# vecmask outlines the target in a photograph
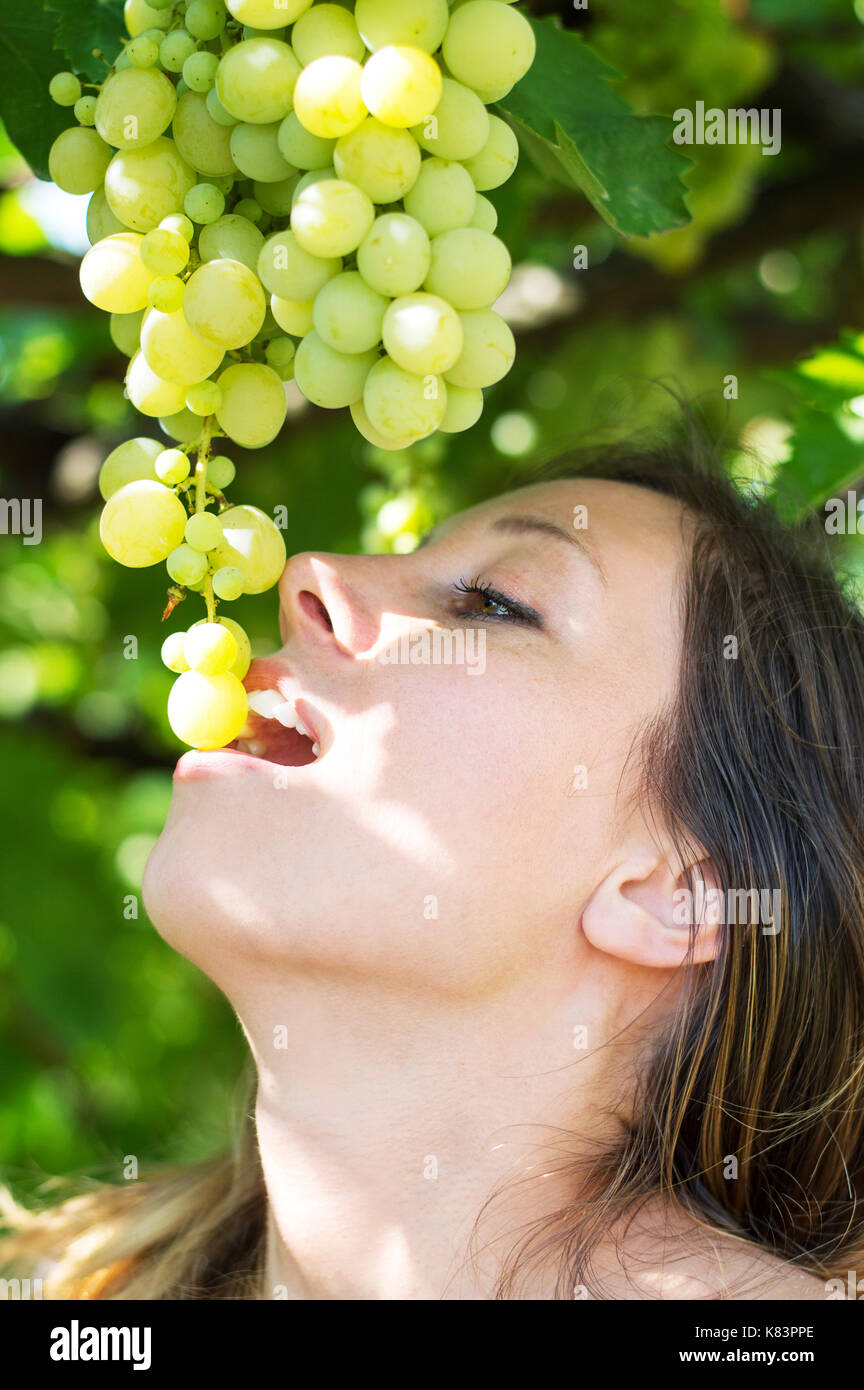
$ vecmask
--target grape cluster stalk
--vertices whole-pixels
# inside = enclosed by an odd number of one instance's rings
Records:
[[[534,30],[506,0],[357,0],[353,6],[309,0],[125,0],[126,42],[102,84],[85,84],[71,71],[54,75],[49,94],[79,122],[59,135],[48,157],[51,177],[67,193],[91,194],[80,280],[86,298],[109,315],[112,341],[127,358],[126,394],[139,413],[157,420],[173,445],[142,435],[119,445],[102,464],[100,536],[111,558],[133,568],[165,562],[171,581],[166,616],[192,589],[205,599],[206,618],[163,643],[163,661],[177,676],[167,706],[171,727],[182,742],[201,749],[224,747],[242,732],[249,709],[242,681],[250,662],[250,642],[238,623],[217,615],[218,605],[275,585],[286,560],[281,532],[263,511],[225,498],[235,472],[231,458],[212,449],[218,439],[257,449],[275,440],[285,420],[287,380],[319,408],[349,408],[356,429],[378,449],[399,450],[436,432],[466,431],[483,413],[483,392],[508,372],[515,354],[512,332],[492,306],[509,282],[511,257],[496,233],[497,211],[486,193],[502,184],[516,167],[518,148],[512,129],[489,109],[523,77],[535,57]]]

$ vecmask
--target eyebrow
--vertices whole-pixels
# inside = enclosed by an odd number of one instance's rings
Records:
[[[533,533],[560,540],[574,547],[582,553],[594,567],[604,584],[608,584],[608,577],[594,549],[582,532],[575,530],[569,531],[549,520],[527,516],[504,516],[492,522],[491,530],[516,534]],[[434,538],[437,526],[425,534],[414,550],[419,550]]]

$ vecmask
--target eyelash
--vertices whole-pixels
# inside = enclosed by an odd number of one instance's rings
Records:
[[[470,580],[461,579],[452,586],[454,593],[471,594],[480,594],[486,602],[493,603],[508,610],[512,616],[506,617],[478,612],[465,613],[459,614],[461,618],[485,621],[515,622],[539,627],[541,620],[539,614],[513,600],[484,582],[477,576]]]

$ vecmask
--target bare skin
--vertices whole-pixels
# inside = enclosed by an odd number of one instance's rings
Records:
[[[284,679],[298,687],[322,736],[318,762],[286,768],[228,753],[181,759],[170,818],[147,868],[144,900],[161,935],[215,980],[239,1015],[259,1072],[257,1124],[270,1208],[267,1296],[315,1299],[487,1299],[515,1231],[572,1195],[550,1165],[549,1134],[566,1130],[573,1149],[616,1136],[624,1119],[641,1050],[674,1007],[688,932],[673,921],[673,895],[683,869],[632,809],[629,753],[640,729],[673,693],[679,655],[679,580],[687,543],[677,505],[638,488],[596,481],[564,481],[523,488],[455,517],[411,556],[304,554],[291,558],[280,585],[281,650],[249,673],[258,689]],[[626,1235],[624,1266],[610,1242],[597,1253],[609,1297],[724,1298],[744,1278],[747,1298],[825,1298],[822,1282],[654,1207]],[[485,633],[485,670],[473,675],[460,665],[384,664],[380,653],[399,635],[469,625]],[[477,577],[540,615],[539,623],[451,586]],[[481,1223],[477,1260],[465,1259],[473,1223],[492,1190],[528,1172],[538,1181],[512,1188]],[[538,1272],[520,1296],[551,1298],[556,1270]],[[518,516],[560,526],[564,539],[513,524]],[[708,927],[700,935],[696,961],[710,960],[718,941]],[[573,529],[576,505],[587,506],[587,530]]]

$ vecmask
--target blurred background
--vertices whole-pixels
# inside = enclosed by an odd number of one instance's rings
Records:
[[[559,5],[560,16],[622,75],[615,85],[637,112],[667,113],[696,104],[782,109],[782,151],[773,158],[748,145],[690,146],[689,225],[641,242],[618,234],[574,188],[552,183],[524,156],[512,181],[491,194],[514,262],[513,281],[498,306],[517,334],[517,359],[510,376],[489,392],[482,420],[465,435],[432,438],[401,454],[381,454],[358,437],[346,412],[317,411],[291,389],[287,426],[273,446],[250,454],[231,448],[239,468],[234,500],[288,508],[287,548],[407,552],[439,518],[513,483],[568,444],[617,439],[655,428],[674,409],[658,378],[696,402],[745,488],[770,488],[777,475],[792,481],[799,513],[864,477],[864,53],[864,0],[671,0],[659,10],[641,0],[592,0],[589,11]],[[0,1169],[24,1193],[53,1173],[118,1174],[125,1153],[149,1162],[200,1158],[221,1147],[246,1048],[232,1012],[206,979],[164,945],[147,921],[139,899],[142,867],[167,812],[176,746],[164,716],[171,676],[159,663],[165,568],[128,572],[108,560],[98,543],[98,467],[108,451],[127,436],[159,433],[132,410],[123,393],[124,362],[108,337],[108,319],[83,301],[77,280],[87,198],[73,198],[36,179],[5,136],[0,154],[0,493],[43,500],[43,542],[0,535],[0,761],[6,793],[0,856]],[[276,599],[273,593],[230,606],[262,655],[276,646]],[[830,543],[852,584],[864,570],[861,539],[843,535]],[[587,247],[587,268],[574,268],[574,247]],[[737,376],[737,397],[723,386]]]

